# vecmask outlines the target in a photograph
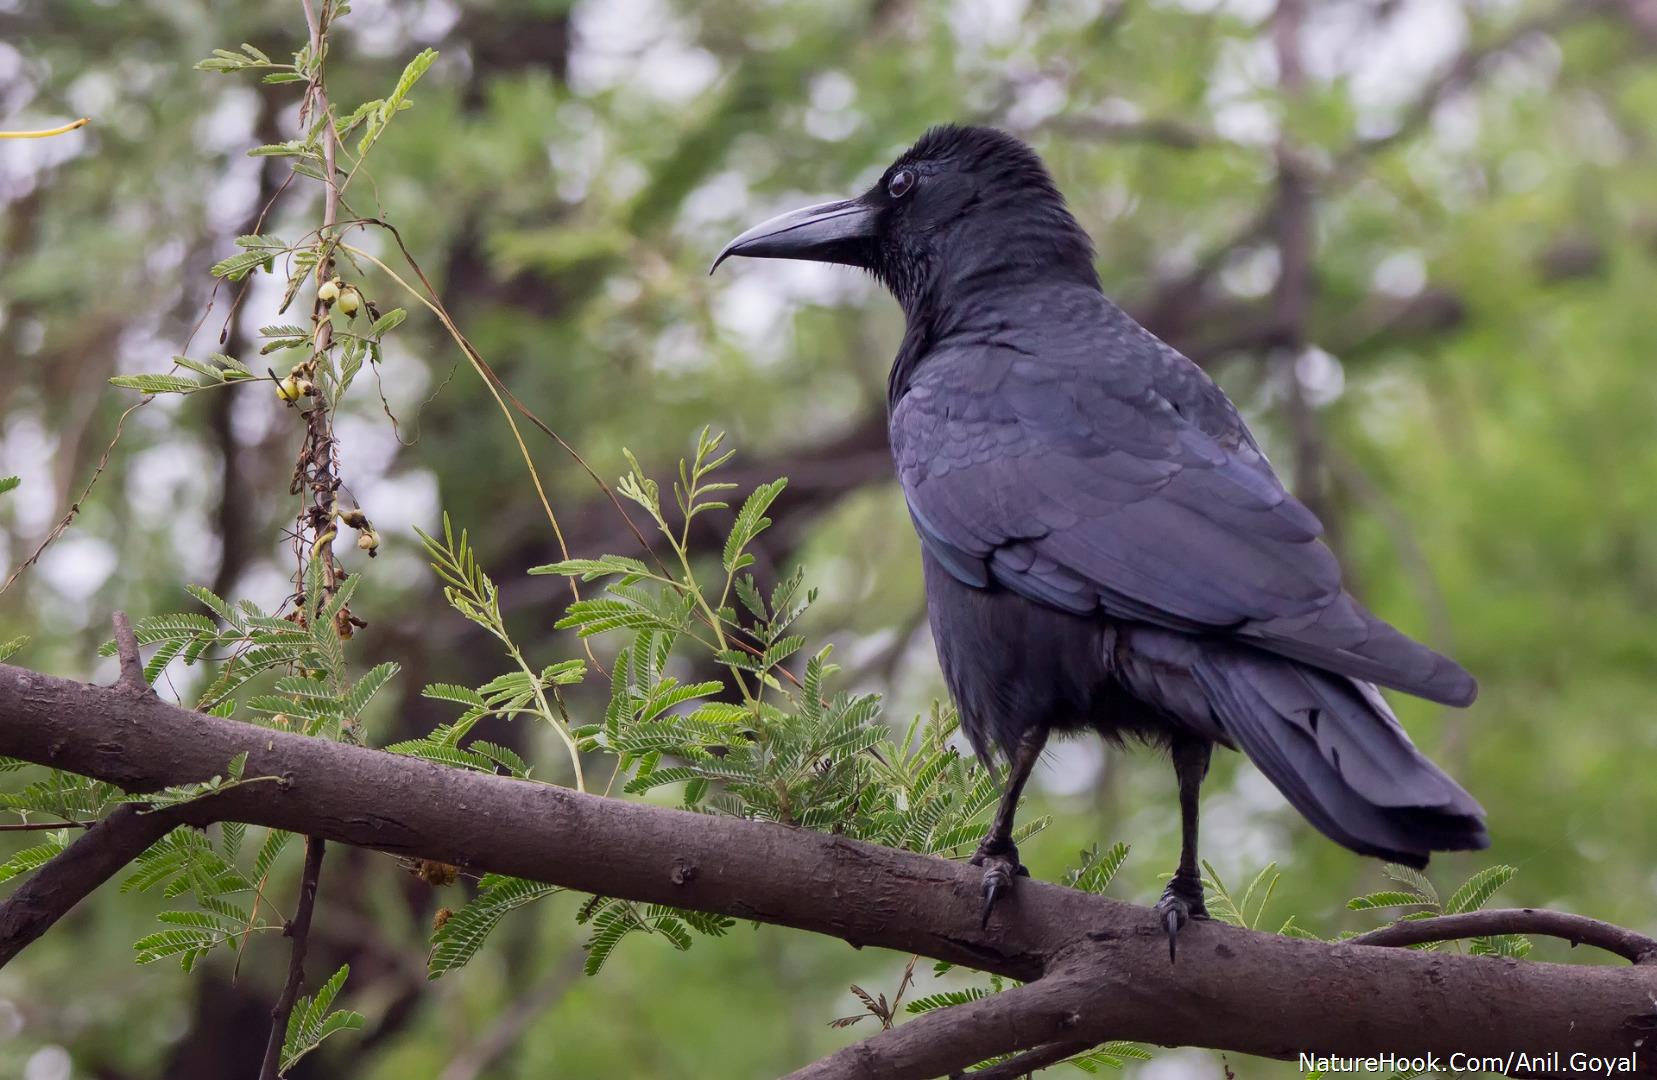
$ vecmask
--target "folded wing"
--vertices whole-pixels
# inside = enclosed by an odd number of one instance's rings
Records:
[[[1052,348],[1036,350],[1000,342],[945,349],[928,358],[893,411],[891,429],[901,482],[921,540],[954,577],[977,588],[998,584],[1040,602],[1078,613],[1099,611],[1187,632],[1221,634],[1312,665],[1456,706],[1471,702],[1477,686],[1465,670],[1374,617],[1342,588],[1340,572],[1315,516],[1287,493],[1230,403],[1192,364],[1141,330],[1158,351],[1129,363],[1091,362]]]

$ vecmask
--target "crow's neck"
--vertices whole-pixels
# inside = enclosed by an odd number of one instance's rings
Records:
[[[905,312],[907,330],[889,379],[889,404],[894,406],[929,351],[939,343],[957,335],[992,330],[1019,316],[1018,296],[1036,290],[1082,288],[1103,291],[1094,265],[1091,241],[1065,210],[1020,223],[999,222],[995,235],[964,229],[951,241],[887,282]]]
[[[889,268],[888,283],[911,322],[937,311],[960,305],[985,292],[1044,285],[1080,285],[1101,289],[1093,260],[1093,246],[1088,236],[1063,205],[1036,204],[1012,208],[981,207],[973,220],[960,222],[946,234],[927,238],[926,250]]]

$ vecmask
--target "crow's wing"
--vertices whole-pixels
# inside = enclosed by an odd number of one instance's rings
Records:
[[[1098,611],[1191,632],[1224,634],[1317,666],[1450,704],[1470,703],[1477,687],[1466,671],[1375,618],[1342,589],[1339,569],[1314,515],[1286,492],[1228,399],[1195,365],[1111,308],[1114,315],[1089,347],[1036,334],[1034,341],[1005,333],[977,343],[936,348],[920,365],[890,418],[893,447],[909,509],[926,549],[957,579],[974,587],[1004,586],[1034,600],[1080,614]]]

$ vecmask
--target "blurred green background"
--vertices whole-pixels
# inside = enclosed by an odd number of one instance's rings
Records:
[[[1294,485],[1324,516],[1356,590],[1381,614],[1456,656],[1482,679],[1482,698],[1464,714],[1399,699],[1404,723],[1489,809],[1493,849],[1434,864],[1441,886],[1497,861],[1520,870],[1502,896],[1657,931],[1657,529],[1657,395],[1648,371],[1657,354],[1657,10],[1640,0],[1325,0],[1288,23],[1269,0],[734,1],[360,0],[335,29],[329,84],[336,102],[382,96],[412,53],[431,45],[441,56],[375,154],[373,199],[402,231],[469,336],[518,394],[610,477],[625,445],[658,469],[672,465],[706,423],[732,432],[741,480],[793,478],[761,547],[766,574],[803,564],[823,595],[807,627],[902,724],[942,691],[923,617],[915,540],[888,472],[883,377],[902,331],[896,307],[862,275],[823,266],[739,262],[709,280],[709,257],[739,228],[803,201],[855,192],[932,122],[991,121],[1037,144],[1094,238],[1107,291],[1223,382]],[[220,0],[0,0],[0,128],[41,127],[90,114],[90,129],[42,142],[0,142],[0,472],[25,478],[0,504],[0,567],[16,567],[77,498],[133,398],[106,379],[165,367],[207,312],[193,350],[238,352],[271,316],[281,288],[262,281],[237,313],[206,274],[286,178],[286,165],[244,151],[294,132],[294,89],[190,70],[209,50],[249,41],[278,56],[302,42],[299,4]],[[470,968],[429,983],[423,965],[432,912],[463,902],[465,885],[434,891],[383,856],[337,850],[324,871],[311,970],[352,963],[348,1002],[369,1018],[296,1070],[307,1078],[764,1077],[782,1073],[876,1026],[828,1027],[859,1008],[847,985],[891,994],[907,959],[773,928],[746,928],[681,955],[659,939],[630,940],[597,978],[583,978],[571,895],[510,918]],[[80,518],[0,600],[0,638],[33,635],[18,663],[77,677],[110,677],[93,655],[111,611],[179,611],[186,581],[276,607],[287,590],[288,481],[300,432],[265,386],[154,402],[133,415]],[[438,326],[416,312],[380,372],[395,431],[371,393],[339,419],[345,482],[387,537],[353,605],[370,622],[353,655],[412,668],[379,703],[372,739],[410,738],[449,716],[416,696],[421,679],[478,680],[496,671],[493,645],[443,607],[411,534],[447,511],[472,530],[525,638],[548,656],[575,655],[550,629],[567,596],[554,579],[519,576],[556,552],[506,429]],[[162,900],[107,889],[0,973],[0,1076],[42,1080],[250,1076],[287,952],[278,938],[256,943],[234,978],[226,953],[191,974],[130,959]],[[1033,800],[1055,823],[1023,849],[1035,875],[1053,878],[1093,841],[1134,845],[1113,893],[1152,901],[1178,848],[1172,771],[1158,758],[1086,742],[1057,745],[1038,774]],[[1329,934],[1378,923],[1343,903],[1384,884],[1378,868],[1315,835],[1256,772],[1226,754],[1206,789],[1204,855],[1233,883],[1277,860],[1284,874],[1267,916]],[[628,551],[629,535],[567,457],[532,443],[575,552]],[[1309,223],[1305,288],[1283,281],[1285,168]],[[1223,1075],[1220,1054],[1164,1050],[1130,1070],[1149,1080]],[[313,184],[282,195],[265,228],[292,237],[318,220]],[[1232,1059],[1241,1077],[1289,1075],[1293,1065]],[[1535,957],[1592,961],[1542,942]]]

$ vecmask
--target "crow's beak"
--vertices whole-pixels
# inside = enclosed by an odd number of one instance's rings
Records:
[[[877,211],[859,198],[822,204],[782,214],[745,231],[725,246],[710,267],[710,274],[731,255],[838,263],[855,266],[869,266],[869,251],[876,229]]]

